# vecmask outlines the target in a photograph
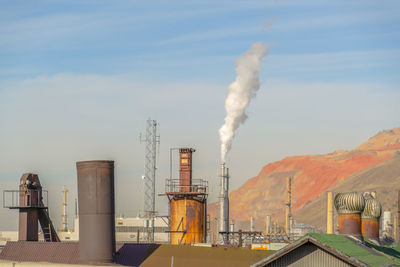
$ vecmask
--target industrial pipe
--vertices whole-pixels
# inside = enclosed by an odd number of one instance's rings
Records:
[[[325,233],[329,234],[333,234],[333,193],[331,192],[327,192],[327,232]]]

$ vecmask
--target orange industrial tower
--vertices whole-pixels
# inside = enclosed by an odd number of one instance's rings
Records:
[[[180,162],[179,179],[168,179],[166,185],[166,195],[168,196],[170,207],[170,244],[181,244],[202,243],[206,242],[207,230],[207,209],[207,190],[208,186],[206,180],[196,179],[197,180],[192,179],[192,154],[195,150],[191,148],[179,148]]]

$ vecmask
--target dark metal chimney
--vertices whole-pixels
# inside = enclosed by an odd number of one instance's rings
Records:
[[[79,231],[80,259],[82,263],[109,263],[113,262],[115,251],[115,212],[114,189],[114,161],[84,161],[82,162],[77,162],[78,187],[79,223]]]

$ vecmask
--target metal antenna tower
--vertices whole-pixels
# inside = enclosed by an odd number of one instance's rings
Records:
[[[62,218],[61,229],[59,229],[63,232],[67,232],[68,231],[67,220],[67,193],[70,191],[64,186],[62,190],[63,195],[62,210]]]
[[[160,142],[160,137],[157,133],[158,124],[156,120],[151,120],[150,118],[147,120],[146,135],[144,139],[140,138],[140,141],[146,143],[145,156],[145,174],[143,178],[145,186],[144,191],[144,209],[147,219],[146,223],[147,235],[148,242],[154,243],[154,219],[156,211],[155,210],[155,196],[156,162],[156,158],[157,146]]]

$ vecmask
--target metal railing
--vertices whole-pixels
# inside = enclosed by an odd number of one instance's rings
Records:
[[[208,181],[201,179],[192,179],[192,184],[190,185],[181,185],[179,179],[167,179],[166,181],[165,188],[166,192],[179,193],[179,192],[186,193],[186,192],[193,193],[203,193],[203,194],[207,193],[208,187]]]
[[[48,190],[28,189],[25,190],[3,190],[3,208],[17,209],[20,208],[48,208]]]

